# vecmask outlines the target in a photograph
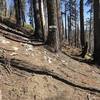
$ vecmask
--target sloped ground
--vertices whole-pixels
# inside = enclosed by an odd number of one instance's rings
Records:
[[[2,54],[5,58],[9,58],[9,61],[13,58],[21,60],[29,63],[32,65],[34,65],[41,69],[41,68],[45,68],[45,69],[53,72],[60,76],[62,76],[60,77],[66,80],[64,81],[60,80],[49,75],[49,76],[44,74],[44,75],[36,73],[30,73],[25,71],[21,71],[18,69],[14,68],[10,66],[10,63],[7,64],[6,67],[1,65],[0,70],[0,77],[1,81],[0,82],[0,86],[1,90],[0,93],[2,96],[3,100],[100,100],[100,70],[95,67],[96,66],[91,66],[87,64],[78,62],[63,54],[62,53],[54,54],[45,49],[43,46],[34,46],[27,44],[13,41],[2,36],[0,36],[0,57]]]

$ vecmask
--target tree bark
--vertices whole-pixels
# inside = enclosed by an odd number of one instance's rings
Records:
[[[21,26],[21,0],[14,0],[15,13],[17,14],[15,14],[16,20],[16,24],[19,26]]]
[[[60,44],[59,42],[60,48],[61,48],[64,38],[63,37],[63,33],[64,35],[63,30],[62,21],[62,17],[60,9],[60,0],[56,0],[57,10],[57,16],[58,28],[59,34],[59,38]]]
[[[40,8],[39,10],[39,4],[40,0],[33,0],[33,4],[34,14],[35,28],[35,37],[41,39],[43,39],[42,26],[41,19],[40,10],[39,12]]]
[[[47,0],[47,4],[48,14],[48,25],[49,29],[48,36],[46,44],[51,48],[51,51],[55,52],[59,51],[59,35],[57,21],[57,11],[56,0]]]
[[[88,43],[84,41],[86,40],[85,39],[84,26],[84,2],[83,4],[84,0],[80,0],[80,38],[82,50],[82,54],[81,55],[84,59],[84,57],[87,52],[88,47]]]
[[[100,61],[100,0],[94,0],[94,60],[96,61]]]
[[[81,36],[80,34],[81,46],[84,47],[85,46],[85,42],[84,29],[84,15],[83,4],[83,0],[80,0],[80,30]]]
[[[43,0],[40,0],[39,3],[39,7],[40,11],[39,9],[40,13],[41,21],[42,27],[43,39],[45,41],[46,41],[44,33],[45,34],[46,34],[45,31],[46,33],[45,22],[44,9],[44,4]]]

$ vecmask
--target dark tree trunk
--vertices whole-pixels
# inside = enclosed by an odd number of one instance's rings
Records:
[[[16,23],[19,27],[21,24],[21,0],[14,0],[15,13],[17,13],[15,15],[16,19]]]
[[[46,42],[49,47],[50,47],[53,52],[55,52],[59,51],[59,35],[58,31],[57,18],[57,11],[56,0],[47,0],[47,4],[48,14],[48,23],[49,31],[48,35],[47,42]]]
[[[72,0],[70,0],[69,5],[69,34],[68,32],[69,36],[69,45],[72,45],[72,24],[71,26],[72,20],[71,21],[72,18],[72,4],[71,6]]]
[[[96,61],[100,61],[100,0],[94,0],[94,60]]]
[[[80,34],[81,46],[84,47],[85,46],[85,42],[84,29],[84,13],[83,4],[83,0],[80,0],[80,30],[81,36]]]
[[[92,18],[93,10],[93,6],[94,5],[90,4],[91,8],[90,7],[91,11],[90,9],[90,15],[89,28],[89,38],[88,49],[88,53],[89,51],[92,55],[93,54],[92,49],[92,45],[93,45],[91,40],[92,36]]]
[[[75,1],[75,45],[77,48],[77,34],[78,36],[77,31],[77,7],[76,0]]]
[[[4,0],[5,12],[5,16],[7,16],[7,7],[6,0]]]
[[[58,25],[59,37],[60,45],[59,43],[60,46],[60,48],[63,42],[63,31],[62,26],[63,28],[62,23],[62,17],[60,9],[60,0],[56,0],[57,5],[56,3],[57,7],[57,19]]]
[[[68,42],[70,45],[70,16],[67,16],[68,24]]]
[[[33,4],[34,14],[35,28],[35,37],[38,38],[43,39],[42,27],[41,18],[40,12],[39,5],[40,0],[33,0]]]
[[[65,37],[67,40],[67,14],[66,9],[67,11],[67,6],[65,2]]]
[[[87,52],[88,44],[89,43],[85,43],[85,39],[84,28],[84,9],[83,5],[84,7],[83,1],[84,3],[84,0],[80,0],[80,38],[82,50],[82,52],[81,56],[84,57]]]
[[[24,3],[23,5],[24,1],[23,3],[22,0],[21,0],[20,4],[21,2],[20,6],[21,4],[21,20],[23,27],[25,22],[26,22],[25,18],[25,14],[24,9],[25,11],[24,7]]]

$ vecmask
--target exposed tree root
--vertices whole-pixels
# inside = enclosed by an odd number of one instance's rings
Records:
[[[21,26],[20,27],[18,26],[17,25],[15,21],[13,20],[9,20],[11,19],[7,18],[0,16],[0,23],[3,23],[1,24],[0,24],[0,28],[5,30],[9,32],[13,32],[13,33],[21,35],[27,37],[29,37],[29,34],[32,32],[28,30]]]
[[[12,59],[8,60],[7,58],[0,57],[0,62],[4,64],[5,64],[5,60],[6,62],[9,61],[10,61],[10,65],[21,70],[27,71],[28,72],[42,75],[46,75],[51,76],[56,79],[64,83],[69,85],[83,90],[92,92],[96,93],[100,93],[100,89],[98,88],[88,86],[84,86],[77,83],[72,82],[64,77],[65,76],[61,75],[58,73],[52,70],[48,69],[44,67],[40,67],[35,65],[33,65],[27,62],[20,60],[16,59]]]
[[[62,52],[62,53],[75,60],[81,62],[86,63],[91,65],[94,64],[94,61],[90,59],[88,60],[79,56],[78,58],[78,56],[74,56],[70,55],[63,51]]]
[[[41,46],[45,44],[42,42],[35,41],[37,42],[33,41],[31,41],[28,39],[22,36],[8,32],[0,29],[0,34],[1,34],[8,39],[12,40],[13,41],[24,43],[29,44],[35,46]]]

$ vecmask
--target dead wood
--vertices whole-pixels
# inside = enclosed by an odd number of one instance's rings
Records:
[[[13,29],[5,25],[0,24],[0,29],[10,32],[14,34],[15,34],[28,38],[30,36],[22,32],[15,29]]]
[[[14,29],[19,31],[25,34],[24,35],[29,36],[30,33],[33,33],[27,29],[26,29],[23,27],[22,26],[19,27],[19,26],[18,27],[15,20],[12,20],[3,16],[0,16],[0,23],[2,23],[3,26],[6,25],[6,27],[8,27],[8,31],[13,31]],[[5,24],[3,25],[3,24]],[[9,30],[9,29],[11,29]],[[1,24],[0,25],[1,25]],[[3,28],[3,27],[2,28]],[[11,30],[12,29],[12,30]]]
[[[38,41],[32,41],[29,39],[19,35],[11,33],[7,31],[5,31],[1,29],[0,30],[0,34],[7,38],[8,39],[18,42],[29,44],[35,46],[42,46],[46,44],[41,41],[40,42]]]
[[[74,87],[79,88],[83,90],[89,91],[93,92],[100,93],[100,89],[98,88],[93,87],[89,86],[85,86],[77,83],[71,82],[73,81],[68,80],[67,76],[66,78],[62,73],[62,75],[53,70],[50,70],[49,68],[33,65],[27,62],[21,60],[15,59],[10,59],[10,63],[11,66],[19,69],[22,70],[32,73],[43,75],[46,75],[51,76],[56,79],[62,82],[64,82],[64,83]],[[7,63],[8,60],[9,61],[7,58],[1,57],[0,58],[0,62],[4,64],[5,64],[5,59]]]
[[[29,41],[29,39],[19,35],[11,33],[7,31],[1,30],[0,28],[0,34],[9,39],[15,41],[20,42],[24,42],[22,43],[27,42]]]

